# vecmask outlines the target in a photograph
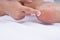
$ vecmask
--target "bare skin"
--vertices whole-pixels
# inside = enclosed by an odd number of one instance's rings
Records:
[[[41,4],[42,5],[38,8],[37,9],[41,11],[41,15],[36,17],[38,18],[38,19],[45,23],[60,23],[60,4],[52,3],[45,3]]]
[[[1,8],[0,9],[0,16],[4,16],[5,14]]]
[[[17,1],[0,1],[0,8],[8,15],[12,17],[17,20],[19,20],[23,18],[27,15],[30,15],[30,13],[38,13],[38,10],[36,10],[32,8],[31,8],[21,5],[22,4]],[[3,12],[2,11],[2,13],[3,13]]]
[[[38,3],[37,0],[34,0],[33,2],[29,4],[25,3],[26,6],[29,6],[36,9],[40,10],[41,14],[40,16],[37,16],[38,20],[42,21],[44,23],[60,23],[60,4],[58,4],[50,2],[49,4],[49,2],[43,3],[45,2],[40,3],[41,1],[42,0],[38,0]],[[35,5],[36,4],[38,5]],[[32,5],[34,6],[31,6]]]
[[[32,2],[32,0],[0,0],[1,1],[19,1],[29,3],[27,2]]]
[[[43,1],[44,0],[32,0],[32,3],[27,4],[29,3],[24,3],[25,6],[31,7],[35,9],[40,6],[41,3],[42,5]]]

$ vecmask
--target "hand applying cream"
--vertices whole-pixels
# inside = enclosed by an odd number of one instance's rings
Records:
[[[25,17],[26,16],[31,14],[32,13],[38,13],[38,10],[36,10],[32,8],[26,6],[20,5],[22,4],[17,1],[0,1],[0,5],[2,6],[0,6],[5,13],[8,13],[6,14],[17,20],[19,20]]]

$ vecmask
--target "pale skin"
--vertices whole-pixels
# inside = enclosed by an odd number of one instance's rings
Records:
[[[42,21],[44,23],[60,23],[60,4],[49,2],[42,2],[42,0],[34,0],[33,3],[27,4],[26,2],[25,5],[28,6],[29,6],[36,9],[40,10],[41,14],[40,16],[37,16],[38,20]],[[34,5],[33,7],[30,5]],[[35,5],[36,3],[38,5]],[[36,2],[37,1],[39,2]],[[41,2],[41,3],[40,4],[40,2]]]
[[[37,17],[38,19],[45,23],[60,23],[60,4],[52,3],[44,3],[38,8],[37,9],[41,11],[41,15]]]
[[[0,15],[8,15],[17,20],[19,20],[23,18],[28,15],[30,15],[30,13],[38,13],[39,11],[32,8],[21,5],[22,4],[18,2],[20,1],[0,1]],[[32,1],[24,1],[26,0],[20,2],[25,2],[26,3],[27,2],[28,3]]]

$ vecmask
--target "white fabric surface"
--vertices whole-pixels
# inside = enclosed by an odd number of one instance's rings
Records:
[[[36,21],[31,20],[31,18],[29,18],[30,16],[29,17],[24,19],[24,20],[19,23],[18,23],[11,18],[12,17],[6,16],[2,16],[4,17],[0,17],[0,40],[60,40],[60,24],[57,24],[57,23],[53,25],[44,25],[37,22],[39,21],[34,22]],[[33,19],[33,18],[32,17],[32,19]]]

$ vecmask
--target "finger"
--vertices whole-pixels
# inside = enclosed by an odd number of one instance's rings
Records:
[[[24,13],[20,11],[21,12],[17,11],[18,12],[15,12],[11,14],[8,14],[16,20],[20,20],[24,18],[25,16],[25,14]]]
[[[23,6],[23,8],[22,8],[25,13],[25,14],[29,15],[30,14],[34,14],[38,16],[40,16],[41,12],[40,14],[40,11],[29,7]]]

